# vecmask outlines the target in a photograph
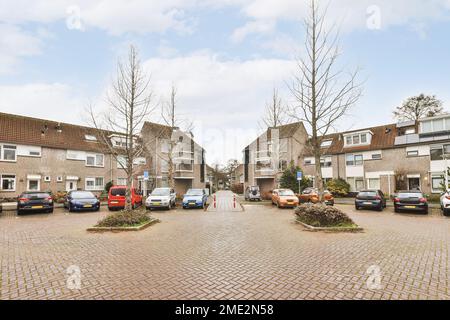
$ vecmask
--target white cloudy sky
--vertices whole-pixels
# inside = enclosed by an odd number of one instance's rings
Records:
[[[39,117],[74,123],[85,124],[84,110],[91,101],[100,106],[103,102],[102,95],[113,77],[117,59],[125,54],[127,46],[132,43],[138,47],[146,68],[151,74],[156,103],[168,95],[172,82],[178,87],[180,112],[195,123],[197,140],[208,150],[208,162],[224,162],[230,158],[241,158],[240,151],[256,133],[265,104],[270,98],[273,86],[279,88],[287,104],[292,101],[286,86],[295,69],[293,58],[302,53],[303,34],[301,20],[305,13],[305,0],[25,0],[0,0],[0,111]],[[450,58],[450,0],[331,0],[329,19],[340,23],[342,27],[342,63],[350,67],[361,66],[366,80],[364,96],[348,118],[341,121],[340,130],[392,122],[391,110],[409,96],[423,92],[436,95],[448,105],[450,101]],[[379,13],[381,25],[378,29],[368,28],[366,22]],[[150,120],[159,121],[158,111]]]

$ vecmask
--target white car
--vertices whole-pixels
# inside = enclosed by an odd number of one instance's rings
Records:
[[[176,194],[174,190],[170,188],[155,188],[146,200],[146,209],[151,210],[159,208],[163,208],[169,210],[176,206]]]
[[[450,191],[448,191],[442,195],[440,199],[440,203],[441,209],[444,215],[446,216],[450,216]]]

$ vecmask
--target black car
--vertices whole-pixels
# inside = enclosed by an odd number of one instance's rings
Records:
[[[386,200],[384,195],[381,190],[363,190],[358,193],[355,200],[355,207],[357,211],[363,208],[369,209],[373,209],[381,211],[386,207]]]
[[[404,211],[419,212],[426,214],[428,214],[428,204],[427,200],[424,196],[421,191],[399,191],[394,199],[394,207],[396,213]]]
[[[51,194],[47,192],[24,192],[18,197],[17,206],[17,214],[20,215],[26,212],[42,212],[53,213],[54,207],[54,203]]]
[[[70,191],[65,198],[64,207],[70,211],[68,212],[79,211],[100,211],[100,202],[97,198],[92,192],[88,191]]]

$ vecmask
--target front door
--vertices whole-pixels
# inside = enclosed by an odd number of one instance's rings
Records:
[[[67,181],[66,184],[66,190],[67,192],[72,191],[76,191],[77,189],[77,181]]]
[[[408,178],[408,186],[409,190],[420,190],[420,178]]]

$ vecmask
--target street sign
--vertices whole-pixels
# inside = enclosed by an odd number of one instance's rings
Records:
[[[144,171],[144,180],[147,181],[149,180],[149,172],[148,171]]]
[[[303,179],[303,173],[300,171],[298,171],[297,174],[297,180],[300,181]]]

